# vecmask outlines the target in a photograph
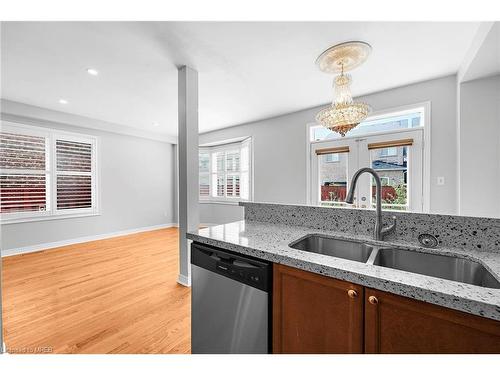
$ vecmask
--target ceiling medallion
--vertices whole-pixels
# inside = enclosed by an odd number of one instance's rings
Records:
[[[371,46],[365,42],[355,41],[335,45],[326,50],[317,58],[316,63],[321,71],[328,73],[341,73],[334,78],[333,84],[334,90],[334,100],[330,106],[321,110],[316,116],[316,120],[321,124],[332,131],[339,133],[342,137],[361,122],[366,119],[371,110],[368,104],[353,101],[350,86],[352,82],[351,76],[344,73],[361,65],[368,57],[371,51]]]

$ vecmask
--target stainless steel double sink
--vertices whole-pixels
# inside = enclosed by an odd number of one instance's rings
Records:
[[[350,260],[403,271],[455,281],[487,288],[500,289],[500,283],[484,266],[477,262],[469,259],[437,254],[426,253],[402,248],[374,246],[360,241],[338,239],[316,234],[311,234],[291,243],[289,246],[296,249]]]

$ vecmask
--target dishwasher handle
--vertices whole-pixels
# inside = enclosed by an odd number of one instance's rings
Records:
[[[246,261],[239,259],[237,259],[233,256],[226,253],[223,255],[219,253],[212,249],[206,248],[202,248],[197,246],[197,250],[203,254],[219,262],[231,264],[238,267],[247,268],[251,269],[252,268],[258,268],[258,266]]]
[[[260,289],[266,291],[270,290],[270,285],[272,267],[269,263],[235,254],[217,248],[213,248],[203,244],[193,243],[191,246],[191,263],[197,266]]]

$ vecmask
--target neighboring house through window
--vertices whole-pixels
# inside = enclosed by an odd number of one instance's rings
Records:
[[[326,163],[339,162],[340,158],[338,153],[333,153],[335,154],[326,154],[325,157],[325,161]]]
[[[97,142],[96,137],[7,122],[3,122],[0,134],[0,174],[1,202],[0,209],[2,222],[14,222],[40,220],[49,218],[93,215],[98,213],[97,196],[97,164],[96,160]]]
[[[379,156],[382,157],[397,156],[398,154],[398,148],[396,147],[390,147],[386,148],[380,149]]]
[[[382,186],[389,186],[390,184],[390,178],[388,177],[382,177],[384,176],[380,177],[381,182]]]

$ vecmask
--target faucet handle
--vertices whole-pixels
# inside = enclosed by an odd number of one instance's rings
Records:
[[[382,229],[382,236],[388,235],[389,234],[395,231],[397,223],[397,220],[396,216],[393,215],[391,218],[391,224],[388,226]]]

